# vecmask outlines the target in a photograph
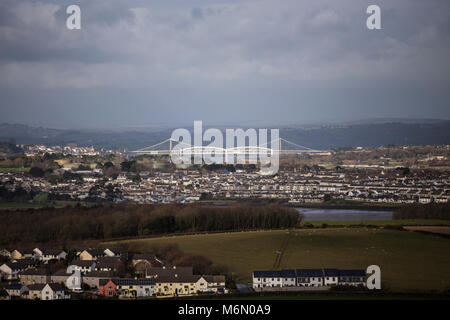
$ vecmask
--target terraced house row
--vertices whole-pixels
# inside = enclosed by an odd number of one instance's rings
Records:
[[[100,280],[99,291],[99,295],[106,297],[112,297],[117,296],[120,298],[142,298],[154,296],[184,296],[193,295],[201,293],[229,293],[225,286],[225,277],[220,275],[216,276],[210,275],[179,275],[175,274],[171,276],[164,276],[151,278],[131,279],[104,279]]]
[[[366,274],[365,270],[350,270],[328,269],[287,269],[289,270],[267,271],[253,271],[253,288],[257,291],[266,288],[282,288],[315,287],[329,287],[338,285],[355,286],[365,286]]]

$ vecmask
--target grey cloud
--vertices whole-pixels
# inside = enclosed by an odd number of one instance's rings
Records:
[[[319,119],[326,109],[329,114],[341,114],[330,105],[342,110],[357,110],[373,88],[377,88],[378,102],[389,107],[376,109],[375,104],[358,113],[374,116],[396,111],[391,106],[401,104],[399,114],[413,107],[415,113],[421,113],[420,99],[405,99],[408,87],[416,95],[429,96],[429,92],[449,85],[450,65],[447,61],[450,54],[450,5],[448,0],[422,1],[418,0],[376,1],[382,8],[382,31],[370,31],[365,28],[366,8],[370,1],[334,0],[301,1],[297,0],[197,1],[78,1],[82,9],[82,31],[70,31],[65,28],[65,7],[73,1],[19,1],[5,0],[0,5],[0,90],[29,94],[29,103],[48,104],[36,91],[40,88],[56,99],[62,95],[63,90],[76,90],[78,98],[84,91],[99,114],[112,113],[109,117],[121,119],[118,105],[103,97],[96,97],[91,91],[97,89],[105,94],[125,90],[121,101],[132,100],[137,110],[157,110],[159,118],[170,118],[169,110],[183,115],[187,109],[194,115],[213,117],[219,109],[228,106],[230,114],[249,117],[261,108],[276,104],[279,111],[268,117],[282,116],[289,120],[289,112]],[[435,111],[450,116],[442,107],[449,103],[448,96],[437,92]],[[18,97],[8,94],[0,109],[18,101]],[[328,99],[321,97],[321,91],[330,93]],[[60,108],[73,108],[75,101]],[[354,100],[347,96],[354,90]],[[397,88],[397,96],[391,92],[392,88]]]

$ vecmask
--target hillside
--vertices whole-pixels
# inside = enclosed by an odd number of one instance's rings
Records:
[[[403,292],[437,290],[448,290],[450,286],[450,276],[448,272],[450,243],[449,239],[410,232],[378,229],[356,228],[334,228],[332,229],[307,229],[291,231],[290,234],[283,230],[273,231],[241,232],[167,237],[109,242],[103,245],[127,246],[132,249],[143,252],[150,251],[156,246],[176,244],[186,253],[203,255],[217,265],[226,267],[229,273],[234,275],[238,282],[250,282],[252,270],[271,270],[278,250],[286,238],[290,237],[279,268],[365,268],[372,264],[378,264],[381,269],[383,286],[397,292]]]
[[[386,120],[385,122],[373,121],[314,126],[284,127],[280,128],[280,136],[295,143],[314,149],[330,149],[344,147],[354,147],[358,146],[373,147],[384,145],[403,145],[450,144],[450,121],[445,120],[439,121],[429,121],[415,122],[398,120],[392,121]],[[130,128],[122,130],[53,129],[15,124],[0,124],[0,141],[12,141],[18,144],[64,145],[68,143],[75,143],[81,146],[91,146],[131,150],[151,145],[169,138],[173,128],[155,128],[150,131],[137,128]],[[186,128],[192,127],[186,124]]]

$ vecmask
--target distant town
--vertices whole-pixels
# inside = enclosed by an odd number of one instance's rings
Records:
[[[450,146],[397,146],[374,148],[361,148],[341,149],[322,154],[287,156],[281,159],[281,166],[278,174],[271,176],[260,175],[256,165],[173,165],[168,157],[143,155],[135,156],[119,151],[96,149],[92,147],[27,145],[18,147],[23,153],[11,155],[4,154],[0,164],[0,198],[4,201],[27,201],[36,203],[58,201],[155,203],[194,202],[202,200],[231,200],[254,199],[279,200],[294,204],[322,203],[333,201],[342,201],[391,204],[424,203],[447,203],[450,195],[449,182],[450,170]]]

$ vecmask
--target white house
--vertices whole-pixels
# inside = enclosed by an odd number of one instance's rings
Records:
[[[292,287],[296,286],[296,275],[295,270],[282,270],[281,269],[280,274],[282,278],[282,287]]]
[[[282,287],[283,279],[282,275],[281,275],[280,271],[254,271],[253,274],[253,288],[258,289],[256,288],[275,287]]]
[[[114,284],[115,283],[120,294],[125,296],[144,297],[149,297],[155,295],[156,291],[155,279],[143,278],[138,279],[118,279],[114,280]]]
[[[121,249],[117,248],[108,248],[104,250],[104,252],[105,256],[110,257],[122,257],[122,256],[127,253]]]
[[[365,279],[366,277],[365,270],[350,270],[328,269],[297,269],[295,270],[267,271],[253,271],[253,288],[256,289],[280,287],[280,288],[293,287],[328,287],[336,285],[366,286]]]
[[[324,281],[324,285],[327,286],[338,285],[339,281],[339,270],[337,269],[323,269]]]
[[[363,270],[339,270],[339,285],[356,286],[366,286],[366,272]]]
[[[54,283],[49,283],[51,284],[46,284],[42,290],[41,296],[41,300],[57,300],[68,299],[69,297],[65,295],[64,288],[60,285],[62,284]]]
[[[155,280],[153,279],[148,279],[144,278],[140,279],[137,279],[136,287],[137,297],[149,297],[153,296],[156,292]]]
[[[308,287],[320,287],[324,285],[323,278],[323,273],[322,269],[298,269],[296,270],[297,282],[297,286]]]
[[[70,264],[76,267],[74,268],[78,270],[83,274],[85,274],[95,271],[96,266],[96,262],[92,260],[73,260]]]
[[[36,248],[33,250],[34,254],[34,258],[37,260],[45,262],[43,263],[48,263],[48,261],[53,260],[63,260],[66,258],[67,254],[65,251],[61,250],[47,249],[42,249]]]

